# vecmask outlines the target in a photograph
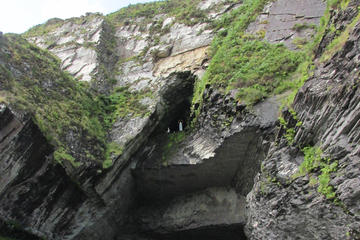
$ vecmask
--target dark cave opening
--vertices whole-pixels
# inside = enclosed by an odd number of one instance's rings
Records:
[[[171,137],[176,137],[179,132],[179,122],[182,121],[183,132],[180,136],[184,136],[189,129],[190,123],[191,104],[196,76],[189,71],[185,72],[177,72],[168,76],[167,82],[160,92],[162,105],[159,111],[163,113],[159,115],[158,123],[156,127],[149,137],[147,142],[143,146],[139,152],[134,157],[134,161],[136,164],[132,172],[135,178],[140,178],[136,175],[142,172],[135,169],[142,169],[142,166],[149,164],[157,164],[162,165],[162,161],[164,157],[164,149],[169,143]],[[148,201],[148,197],[147,194],[143,194],[142,185],[137,183],[136,186],[136,190],[138,195],[136,198],[137,206],[147,205]]]
[[[185,130],[189,124],[189,119],[191,103],[190,102],[187,98],[186,100],[185,100],[176,106],[177,107],[170,112],[169,111],[168,122],[168,127],[171,133],[174,132],[178,132],[179,130],[179,123],[181,120],[184,131]]]
[[[169,138],[177,135],[179,131],[179,121],[182,122],[184,133],[190,129],[191,116],[191,103],[192,101],[195,76],[189,72],[174,73],[173,79],[167,79],[170,83],[167,87],[165,92],[162,92],[162,97],[165,104],[164,115],[162,115],[156,128],[152,133],[147,143],[145,143],[141,151],[139,151],[135,157],[136,167],[132,172],[135,178],[141,179],[143,173],[141,169],[145,166],[152,166],[155,170],[154,174],[161,174],[161,169],[163,166],[164,156],[168,157],[164,152],[169,142]],[[214,224],[187,230],[175,230],[168,233],[164,233],[148,231],[142,232],[145,228],[140,227],[139,231],[146,239],[169,240],[243,240],[247,239],[244,233],[244,225],[236,223],[230,225]],[[173,197],[172,193],[168,197],[161,193],[161,199],[157,199],[159,206],[153,204],[154,200],[149,192],[144,191],[142,183],[137,181],[136,188],[137,193],[135,206],[132,210],[135,216],[141,216],[142,213],[151,211],[168,203]],[[170,130],[171,135],[168,135],[168,130]],[[186,195],[186,191],[181,193]],[[155,177],[152,174],[150,178]],[[155,186],[154,192],[157,191]],[[139,221],[141,218],[134,221]],[[162,183],[157,184],[162,185]]]
[[[179,72],[181,73],[176,73],[174,78],[177,83],[171,85],[163,94],[163,98],[166,104],[166,112],[162,118],[156,130],[154,131],[153,136],[161,135],[168,132],[169,129],[171,133],[179,132],[179,123],[181,120],[182,124],[183,130],[189,129],[188,128],[190,121],[191,104],[193,95],[193,90],[196,76],[189,72]]]

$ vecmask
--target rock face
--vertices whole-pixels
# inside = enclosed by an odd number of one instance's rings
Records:
[[[315,71],[297,94],[291,109],[281,111],[286,123],[278,120],[283,96],[272,96],[249,107],[237,101],[237,90],[223,91],[209,84],[203,88],[201,105],[193,105],[194,84],[202,77],[210,60],[209,47],[217,32],[210,22],[241,5],[242,1],[202,0],[195,6],[198,11],[207,11],[207,21],[177,22],[177,16],[158,14],[151,19],[141,17],[115,24],[110,17],[94,14],[66,20],[52,19],[40,28],[35,28],[24,35],[28,40],[56,55],[61,61],[61,68],[69,72],[78,80],[88,82],[97,97],[116,102],[116,94],[126,92],[125,98],[136,98],[136,105],[141,111],[131,111],[132,106],[126,104],[126,113],[117,115],[108,132],[107,141],[119,147],[121,153],[108,151],[112,165],[108,168],[101,168],[95,158],[79,168],[55,163],[52,143],[39,128],[36,121],[26,110],[13,108],[5,92],[17,82],[8,80],[30,73],[27,56],[9,56],[9,49],[1,48],[0,68],[0,234],[0,238],[16,225],[20,226],[12,236],[21,239],[35,238],[81,240],[95,239],[114,240],[194,239],[198,240],[267,239],[360,239],[360,171],[358,167],[360,163],[360,104],[359,73],[360,45],[359,3],[353,0],[329,11],[330,19],[314,59]],[[284,43],[290,50],[299,50],[313,35],[325,9],[325,3],[320,0],[277,0],[270,3],[247,29],[246,33],[273,43]],[[321,163],[304,173],[301,163],[308,158],[304,150],[307,146],[322,150]],[[72,138],[69,132],[69,142],[73,139],[72,151],[91,145],[85,139]],[[9,57],[23,59],[21,67],[17,68],[5,64]],[[55,86],[50,79],[41,86],[46,90],[48,85]],[[295,132],[291,140],[287,131],[290,127]],[[183,122],[184,132],[179,132],[179,121]],[[190,123],[197,111],[197,124]],[[37,236],[24,236],[23,231]],[[7,38],[0,35],[0,44]],[[334,169],[329,170],[331,163],[336,163]],[[40,49],[29,46],[35,52]],[[325,184],[325,190],[317,190]]]
[[[97,53],[95,47],[99,42],[102,29],[103,17],[98,14],[89,14],[83,18],[76,18],[63,21],[64,20],[56,19],[50,20],[46,23],[56,26],[48,33],[46,35],[36,34],[28,36],[28,40],[43,48],[48,49],[62,60],[62,69],[66,70],[82,81],[90,81],[96,72],[97,62]]]
[[[273,43],[283,43],[292,50],[301,47],[300,45],[305,43],[311,39],[315,31],[315,26],[319,24],[320,19],[323,15],[326,6],[326,2],[315,0],[307,0],[303,1],[291,0],[290,1],[284,0],[280,0],[268,4],[266,7],[264,12],[257,18],[255,22],[251,23],[248,30],[251,33],[265,34],[265,39]]]
[[[1,185],[0,189],[2,198],[0,205],[0,213],[1,219],[18,223],[22,226],[26,226],[25,230],[29,231],[41,237],[58,238],[64,237],[69,230],[69,227],[74,224],[74,219],[76,211],[86,197],[84,193],[73,182],[60,165],[53,164],[50,160],[53,149],[48,143],[36,125],[30,120],[22,122],[14,115],[10,109],[4,107],[0,114],[1,124],[0,133]]]
[[[110,135],[110,140],[123,148],[145,129],[146,124],[149,120],[149,116],[156,111],[156,106],[161,97],[159,92],[166,83],[167,76],[175,72],[185,72],[190,71],[194,74],[200,76],[205,72],[208,48],[216,32],[212,30],[209,22],[200,22],[192,26],[181,23],[174,22],[175,18],[162,14],[156,15],[147,25],[143,26],[144,18],[131,19],[133,23],[113,26],[104,16],[97,14],[88,14],[84,17],[65,20],[53,20],[47,23],[52,28],[44,35],[30,32],[25,35],[29,41],[34,43],[40,47],[48,49],[61,59],[63,69],[68,71],[81,80],[88,81],[100,92],[109,93],[112,84],[116,88],[126,87],[132,92],[144,95],[140,101],[146,110],[143,114],[135,116],[131,114],[117,120]],[[215,1],[202,1],[198,8],[209,11],[209,20],[213,20],[219,17],[236,6],[225,1],[217,0]]]
[[[221,239],[225,236],[229,239],[245,239],[244,233],[242,229],[246,220],[244,200],[247,193],[252,189],[254,176],[260,169],[260,164],[266,155],[269,147],[268,142],[274,139],[274,128],[277,121],[277,115],[267,114],[269,109],[277,112],[279,108],[279,102],[275,97],[255,106],[252,114],[243,109],[242,111],[236,111],[237,107],[231,95],[223,96],[213,89],[209,88],[205,97],[208,101],[204,106],[209,114],[203,114],[200,118],[203,124],[198,132],[189,133],[186,139],[172,152],[164,154],[164,147],[169,134],[164,131],[157,132],[135,157],[136,167],[133,172],[136,179],[137,189],[140,195],[142,207],[139,216],[135,217],[139,219],[142,231],[151,232],[156,236],[169,237],[176,235],[180,236],[184,239]],[[223,119],[234,119],[225,125]],[[150,203],[158,203],[160,207]],[[224,216],[221,212],[227,212]]]
[[[159,207],[156,203],[151,207],[147,207],[139,209],[139,216],[141,227],[144,231],[156,232],[159,236],[164,236],[171,239],[176,236],[180,236],[184,239],[221,239],[225,237],[228,239],[244,239],[241,229],[246,221],[245,214],[245,198],[238,195],[233,189],[219,188],[210,188],[200,192],[193,194],[178,197],[165,204],[161,203]]]
[[[268,155],[263,163],[264,167],[262,173],[258,177],[252,191],[248,196],[249,217],[247,227],[250,239],[359,239],[359,191],[358,184],[359,176],[358,165],[360,160],[359,149],[359,100],[360,94],[358,86],[359,69],[357,68],[360,51],[357,47],[360,31],[360,26],[358,20],[354,27],[350,29],[348,38],[342,45],[341,49],[327,61],[318,64],[315,70],[314,76],[309,79],[297,94],[293,105],[302,126],[297,128],[294,140],[301,147],[315,145],[322,147],[325,156],[338,163],[338,169],[330,174],[329,183],[333,188],[337,201],[326,199],[317,189],[320,183],[313,180],[322,173],[318,169],[307,175],[294,178],[294,174],[298,171],[299,165],[305,157],[296,146],[289,146],[282,140],[276,145],[272,145]],[[331,24],[348,27],[338,20],[344,18],[354,21],[354,17],[358,14],[357,2],[352,1],[346,10],[332,13]],[[329,42],[334,36],[329,32],[322,41]]]
[[[203,129],[196,133],[190,134],[187,138],[178,148],[175,152],[168,155],[164,155],[163,150],[164,144],[157,139],[162,138],[167,138],[166,133],[151,137],[156,140],[147,145],[143,151],[138,153],[137,159],[137,169],[135,173],[139,182],[140,191],[143,191],[144,197],[157,198],[164,198],[215,186],[230,186],[236,174],[244,180],[242,183],[240,180],[238,184],[243,185],[242,190],[245,195],[251,189],[253,176],[260,168],[260,163],[267,151],[268,144],[264,144],[264,141],[271,139],[272,130],[277,120],[276,115],[272,118],[264,120],[264,115],[254,115],[243,113],[244,117],[238,114],[238,119],[228,123],[232,125],[229,130],[225,125],[223,131],[212,131],[211,125],[222,124],[222,120],[220,120],[214,116],[223,114],[225,119],[232,116],[232,112],[235,112],[235,107],[229,99],[223,98],[209,107],[209,112],[215,111],[212,115],[206,115],[204,120],[205,124]],[[224,105],[232,106],[233,110],[230,110],[227,117],[225,112],[221,112],[225,107]],[[263,103],[255,107],[260,112],[264,113]],[[209,97],[211,98],[219,94],[215,92]],[[272,106],[278,109],[276,101]]]

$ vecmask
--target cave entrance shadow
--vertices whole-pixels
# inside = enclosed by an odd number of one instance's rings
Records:
[[[169,128],[171,133],[180,131],[179,130],[179,120],[180,122],[181,120],[184,131],[188,127],[190,119],[189,118],[190,114],[190,110],[191,104],[189,100],[184,100],[184,101],[177,105],[176,109],[173,110],[170,114],[171,118],[169,117],[170,122],[169,120],[168,128]]]
[[[177,73],[174,80],[179,81],[179,84],[173,84],[161,95],[164,102],[165,113],[161,117],[157,126],[148,139],[148,141],[134,157],[136,165],[132,172],[136,182],[136,187],[137,195],[135,201],[137,202],[132,210],[135,212],[135,221],[142,221],[142,215],[144,211],[147,214],[158,208],[164,207],[163,205],[168,203],[176,196],[187,194],[194,191],[192,182],[185,185],[189,186],[183,191],[171,182],[172,180],[176,181],[177,175],[182,182],[188,183],[192,176],[175,173],[181,168],[185,168],[188,166],[173,165],[165,160],[177,157],[176,152],[168,149],[167,146],[176,147],[176,144],[183,144],[183,142],[171,142],[174,138],[181,137],[179,130],[179,121],[182,120],[184,132],[184,136],[190,129],[189,124],[191,120],[191,107],[195,78],[194,74],[188,73]],[[170,230],[168,233],[153,231],[143,226],[139,226],[139,231],[146,239],[167,240],[238,240],[247,239],[244,233],[244,226],[238,222],[227,225],[222,223],[215,225],[197,226],[193,229],[183,230],[187,228]],[[169,181],[163,178],[164,174],[169,174],[173,174],[174,178]],[[210,186],[217,186],[218,180],[216,177],[211,180],[216,182]],[[216,170],[215,177],[222,172]],[[193,169],[189,169],[189,174],[192,174]],[[169,156],[166,154],[166,150],[169,150]],[[171,192],[170,194],[165,194],[164,191]],[[226,182],[230,183],[231,179],[227,179]],[[207,177],[207,171],[203,171]],[[171,134],[168,134],[169,127]]]
[[[159,124],[152,135],[152,137],[166,133],[168,133],[169,128],[171,133],[179,132],[179,121],[182,121],[183,130],[189,129],[190,118],[192,97],[193,97],[193,93],[196,76],[189,72],[180,72],[175,74],[174,73],[175,77],[169,77],[174,79],[175,84],[171,84],[162,94],[163,99],[166,104],[166,112],[160,121]]]

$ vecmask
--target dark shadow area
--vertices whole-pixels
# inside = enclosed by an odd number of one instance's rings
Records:
[[[138,152],[139,159],[146,159],[133,172],[137,182],[137,189],[141,199],[146,203],[149,200],[162,202],[184,194],[195,192],[210,187],[220,187],[236,185],[236,189],[241,189],[241,194],[245,196],[251,189],[256,172],[260,170],[260,161],[264,158],[266,149],[261,145],[261,134],[256,127],[246,129],[227,138],[222,145],[215,152],[215,156],[204,162],[199,164],[188,164],[166,165],[166,160],[170,157],[173,161],[176,157],[179,162],[186,157],[181,153],[177,154],[176,148],[173,155],[163,155],[167,142],[165,137],[158,136],[154,141],[159,141],[145,147],[142,152]],[[236,184],[233,182],[236,178]]]
[[[17,240],[40,240],[42,239],[25,231],[21,229],[22,228],[15,223],[3,222],[5,221],[0,220],[0,239],[3,239],[3,237],[16,239]]]
[[[171,234],[151,234],[149,235],[155,239],[162,240],[247,240],[246,236],[243,230],[243,225],[233,225],[231,226],[217,226],[209,227],[198,229],[183,231]]]
[[[235,215],[231,220],[221,221],[225,218],[220,213],[227,213],[228,207],[214,201],[210,207],[212,212],[215,208],[219,211],[212,220],[198,225],[182,226],[175,225],[166,230],[148,227],[149,223],[160,223],[162,218],[157,218],[167,211],[167,204],[175,197],[203,190],[209,187],[216,187],[231,186],[232,181],[239,166],[239,160],[247,155],[250,146],[256,146],[257,134],[255,129],[248,129],[228,139],[220,149],[216,150],[216,157],[202,164],[189,164],[185,161],[181,162],[184,153],[178,154],[190,138],[189,129],[192,96],[195,77],[190,73],[177,73],[173,78],[168,80],[165,92],[161,93],[165,111],[159,120],[159,124],[150,136],[148,140],[133,157],[133,161],[137,165],[131,170],[136,183],[136,199],[133,207],[130,211],[134,221],[138,227],[136,232],[147,239],[166,240],[238,240],[247,239],[244,233],[244,220]],[[182,121],[183,132],[179,132],[179,121]],[[208,195],[200,195],[199,199],[205,196],[210,199]],[[239,155],[238,151],[243,153]]]
[[[159,124],[150,136],[148,142],[143,145],[142,150],[137,153],[134,157],[138,167],[151,158],[157,160],[159,164],[163,166],[163,159],[171,154],[176,147],[174,142],[180,142],[186,137],[186,133],[189,129],[190,121],[191,104],[196,76],[189,72],[179,72],[169,76],[167,85],[161,93],[163,102],[166,104],[165,109],[165,113],[159,122]],[[137,197],[138,205],[142,205],[147,203],[147,198],[142,195],[142,186],[136,184],[136,186],[139,196]],[[179,132],[179,123],[181,120],[183,131]],[[133,173],[136,179],[136,169]]]
[[[149,139],[153,139],[158,137],[159,136],[163,136],[164,134],[173,133],[179,132],[179,123],[181,120],[183,131],[184,131],[188,130],[189,124],[191,120],[190,121],[190,116],[191,98],[186,98],[188,99],[185,99],[181,102],[175,105],[168,109],[167,113],[161,121],[160,125],[156,128],[154,132],[150,137]]]
[[[168,117],[170,121],[168,125],[169,128],[171,133],[174,132],[178,132],[179,130],[179,121],[183,122],[182,123],[183,129],[186,129],[188,125],[189,121],[190,111],[191,104],[190,100],[187,99],[177,105],[177,107],[170,112]]]
[[[170,77],[169,83],[161,93],[163,100],[166,105],[165,113],[160,122],[158,126],[152,135],[149,139],[151,139],[156,136],[168,132],[168,127],[170,130],[170,132],[179,132],[179,121],[182,121],[183,129],[185,130],[189,122],[191,102],[192,101],[194,84],[196,76],[189,72],[179,72]]]

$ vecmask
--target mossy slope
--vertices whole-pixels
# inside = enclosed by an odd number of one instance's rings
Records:
[[[57,161],[62,162],[64,159],[70,161],[74,166],[78,166],[90,159],[101,163],[104,159],[104,153],[106,149],[106,127],[103,123],[102,106],[101,101],[97,101],[95,95],[89,91],[87,87],[73,79],[68,73],[61,71],[60,66],[60,61],[48,52],[37,47],[29,43],[18,35],[7,35],[1,40],[0,63],[0,95],[16,110],[29,113],[50,142],[56,147],[55,157]]]

